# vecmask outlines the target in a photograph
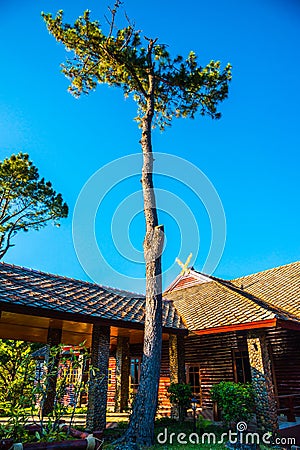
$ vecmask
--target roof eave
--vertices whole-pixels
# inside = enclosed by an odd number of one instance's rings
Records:
[[[139,321],[139,322],[128,321],[119,319],[114,319],[102,318],[98,316],[87,315],[78,313],[66,312],[39,307],[33,307],[21,305],[15,305],[0,301],[0,319],[1,317],[1,311],[34,316],[39,317],[43,317],[51,319],[56,319],[76,322],[119,327],[121,328],[144,329],[144,323]],[[188,334],[188,330],[185,328],[175,328],[163,326],[162,331],[171,334]]]
[[[217,334],[237,331],[250,330],[254,329],[265,328],[276,327],[278,321],[275,317],[274,319],[263,320],[239,324],[235,324],[224,326],[209,328],[198,330],[192,330],[192,333],[199,335]],[[299,327],[300,330],[300,324]]]

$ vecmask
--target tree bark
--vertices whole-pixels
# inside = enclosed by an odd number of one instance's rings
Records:
[[[154,114],[154,77],[149,63],[149,83],[146,112],[142,120],[142,133],[141,144],[143,155],[142,182],[146,228],[144,243],[144,255],[146,266],[146,303],[144,337],[143,355],[140,379],[131,417],[129,427],[122,440],[128,443],[134,443],[140,446],[151,446],[154,441],[154,422],[157,406],[161,356],[162,336],[162,290],[161,267],[161,254],[163,246],[163,227],[158,225],[155,195],[153,187],[153,160],[151,136],[152,122]],[[151,55],[151,51],[154,41],[150,41],[147,55]]]

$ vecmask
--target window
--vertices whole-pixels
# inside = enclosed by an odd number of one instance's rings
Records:
[[[201,396],[201,392],[200,373],[200,368],[199,364],[197,365],[187,365],[186,370],[186,382],[190,384],[192,389],[193,396],[200,400]]]
[[[131,387],[133,390],[137,390],[139,382],[140,376],[140,372],[141,358],[137,357],[133,357],[135,358],[131,358],[130,373],[130,377]]]
[[[249,359],[248,352],[247,350],[241,351],[243,350],[234,349],[233,352],[233,360],[234,376],[235,382],[240,382],[242,383],[251,382],[251,371]]]

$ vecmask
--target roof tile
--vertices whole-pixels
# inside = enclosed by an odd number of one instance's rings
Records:
[[[130,322],[133,326],[144,322],[145,310],[145,296],[96,284],[41,272],[0,262],[0,304],[5,305],[10,304],[42,309],[47,310],[78,314],[94,318],[119,320],[125,322]],[[175,329],[184,329],[185,327],[173,304],[167,301],[163,301],[163,326]],[[173,311],[170,317],[169,311]]]

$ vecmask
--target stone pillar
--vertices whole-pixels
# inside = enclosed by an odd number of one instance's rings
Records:
[[[256,411],[258,430],[263,433],[270,432],[276,434],[278,430],[278,425],[277,410],[272,377],[271,362],[268,350],[265,333],[261,332],[252,332],[248,334],[247,339],[249,358],[251,369],[252,382],[256,395]]]
[[[49,371],[53,372],[53,376],[47,377],[46,396],[43,403],[42,410],[42,415],[44,416],[49,414],[53,411],[56,394],[56,389],[58,369],[60,356],[60,351],[59,349],[56,355],[51,356],[50,360],[48,364],[48,373]],[[47,343],[50,348],[50,354],[51,352],[51,347],[57,347],[61,342],[62,330],[59,328],[49,327],[48,332],[47,339]]]
[[[170,382],[173,383],[186,383],[185,368],[185,359],[184,342],[184,338],[182,335],[178,335],[170,334],[169,337],[169,350]]]
[[[184,337],[181,335],[169,334],[169,357],[170,379],[170,383],[186,383],[185,370],[185,362],[184,341]],[[171,417],[178,417],[180,421],[183,421],[186,414],[186,409],[178,406],[172,405],[171,412]]]
[[[110,327],[108,326],[93,325],[92,337],[91,360],[91,366],[96,370],[90,370],[90,377],[88,397],[87,428],[89,432],[104,430],[106,426],[106,415],[107,401],[108,379],[109,352],[110,344]]]
[[[129,337],[118,336],[117,340],[116,359],[116,378],[115,401],[115,412],[122,412],[128,410],[129,394],[129,385],[130,365],[129,342]]]

